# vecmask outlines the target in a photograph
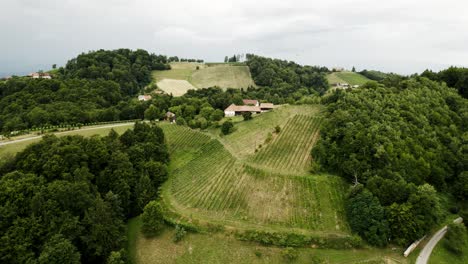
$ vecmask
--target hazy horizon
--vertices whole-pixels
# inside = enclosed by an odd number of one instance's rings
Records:
[[[84,1],[55,1],[7,0],[1,5],[3,12],[1,19],[3,39],[0,43],[0,76],[26,74],[33,71],[50,69],[52,64],[63,66],[68,60],[91,50],[124,48],[135,49],[140,48],[156,54],[202,59],[212,62],[222,61],[226,55],[249,53],[294,61],[300,64],[350,68],[355,66],[357,70],[370,69],[407,74],[420,72],[427,68],[437,70],[452,66],[468,66],[468,48],[464,47],[468,40],[468,16],[468,3],[460,0],[434,1],[392,1],[375,5],[375,1],[366,0],[354,1],[329,1],[321,3],[312,3],[308,1],[210,1],[175,1],[162,3],[148,0],[126,1],[120,0]]]

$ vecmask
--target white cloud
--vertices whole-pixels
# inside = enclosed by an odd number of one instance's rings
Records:
[[[30,0],[3,0],[0,4],[1,15],[0,19],[2,38],[0,42],[0,72],[31,71],[40,67],[45,68],[54,63],[62,64],[81,52],[93,49],[136,48],[144,48],[152,52],[178,56],[203,58],[209,61],[220,61],[228,54],[250,52],[297,61],[304,64],[332,66],[337,65],[348,67],[355,65],[358,69],[372,68],[403,73],[419,72],[427,68],[439,69],[453,64],[468,66],[468,31],[468,2],[460,0],[430,1],[416,0],[376,1],[369,0],[295,1],[273,0],[265,1],[239,0],[235,1],[191,0],[164,1],[158,0],[61,0],[34,1]]]

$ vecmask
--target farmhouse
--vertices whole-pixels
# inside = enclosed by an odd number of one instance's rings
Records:
[[[35,79],[39,78],[46,79],[52,79],[51,75],[48,73],[34,72],[36,73],[31,73],[27,76]]]
[[[337,88],[341,88],[346,89],[350,87],[351,86],[347,83],[336,83],[334,84]]]
[[[240,106],[233,104],[232,103],[229,107],[224,110],[225,116],[227,117],[231,117],[237,115],[239,115],[245,112],[257,113],[261,113],[262,112],[260,107],[259,106],[255,106],[245,105]]]
[[[152,99],[152,96],[150,95],[139,95],[138,98],[139,101],[147,101]]]

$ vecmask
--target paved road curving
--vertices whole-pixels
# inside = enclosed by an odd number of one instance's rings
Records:
[[[444,227],[434,234],[433,236],[425,246],[418,257],[416,261],[416,264],[427,264],[432,251],[440,240],[443,238],[447,231],[447,226],[444,226]],[[461,217],[454,220],[454,223],[459,223],[463,222]]]
[[[127,122],[129,123],[124,123],[112,124],[108,125],[96,126],[74,130],[67,131],[54,133],[54,134],[58,135],[76,132],[79,131],[95,130],[98,129],[114,127],[126,126],[130,124],[132,124],[135,122]],[[42,138],[43,135],[39,135],[41,136],[37,136],[29,137],[12,141],[0,142],[0,146],[8,145],[31,140],[38,139]]]

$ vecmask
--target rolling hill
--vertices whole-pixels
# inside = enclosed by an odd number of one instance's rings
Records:
[[[282,131],[269,144],[249,155],[239,158],[239,153],[231,153],[215,135],[203,133],[183,127],[163,123],[162,127],[166,135],[172,158],[170,178],[163,190],[164,202],[172,213],[175,221],[183,221],[218,225],[238,230],[255,229],[266,230],[289,231],[294,230],[323,237],[330,235],[341,236],[349,236],[349,227],[344,219],[343,196],[347,185],[340,178],[328,175],[311,175],[307,170],[310,159],[310,150],[317,138],[317,133],[321,118],[316,116],[316,107],[300,107],[302,114],[292,114],[281,121]],[[243,139],[232,137],[222,140],[232,145]],[[282,108],[268,114],[282,116]],[[241,132],[243,126],[250,122],[242,122],[236,125]],[[287,106],[284,111],[291,114],[293,106]],[[269,133],[260,126],[256,132]],[[263,118],[263,116],[257,116],[254,120]],[[256,130],[251,127],[247,130]]]
[[[153,71],[153,81],[157,84],[158,88],[169,94],[171,93],[175,96],[180,96],[184,94],[190,89],[195,89],[212,87],[217,86],[224,89],[229,88],[247,88],[255,85],[251,77],[249,69],[247,66],[226,64],[207,64],[199,63],[177,62],[175,63],[171,63],[171,70],[161,71]]]
[[[354,72],[334,72],[327,75],[328,83],[329,81],[330,85],[334,83],[347,83],[351,85],[362,85],[367,82],[371,80],[364,76],[358,73]]]

